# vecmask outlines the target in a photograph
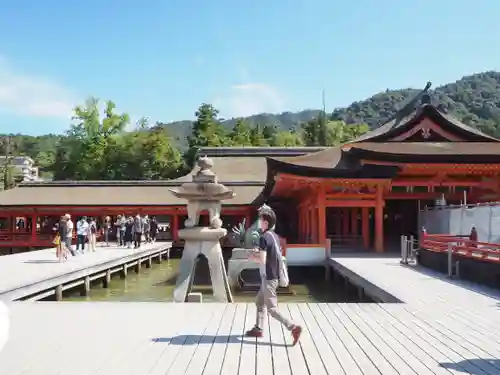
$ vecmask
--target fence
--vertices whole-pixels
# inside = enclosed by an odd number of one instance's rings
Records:
[[[428,234],[437,234],[466,235],[470,234],[472,227],[475,226],[478,234],[478,242],[500,243],[500,205],[489,204],[491,205],[459,206],[451,206],[435,207],[423,210],[419,212],[419,227],[424,227]]]

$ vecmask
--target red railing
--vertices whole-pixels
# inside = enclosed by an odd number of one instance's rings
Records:
[[[470,239],[470,235],[431,234],[428,234],[423,230],[420,240],[420,248],[435,252],[441,252],[446,253],[451,250],[452,253],[461,256],[469,258],[491,262],[500,263],[500,244],[475,241]]]

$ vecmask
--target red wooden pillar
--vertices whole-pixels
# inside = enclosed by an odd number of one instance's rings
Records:
[[[317,204],[313,210],[314,226],[313,230],[314,234],[314,243],[319,243],[319,210],[317,206]]]
[[[384,215],[383,210],[384,212],[383,187],[378,184],[376,194],[375,219],[375,252],[384,252],[384,230],[383,225],[384,219]]]
[[[369,223],[369,208],[367,207],[363,207],[362,210],[362,230],[363,244],[364,248],[369,248],[370,244]]]
[[[179,227],[178,218],[178,214],[176,213],[175,212],[172,216],[171,235],[173,240],[176,241],[178,240],[178,233]]]
[[[305,243],[309,243],[311,231],[311,210],[308,206],[306,209],[306,232],[304,237]]]
[[[318,242],[322,244],[326,242],[327,233],[326,232],[326,195],[324,189],[322,189],[319,194],[317,199],[318,227]]]
[[[302,210],[300,206],[298,208],[298,234],[297,238],[299,243],[303,242],[302,241],[302,224],[303,226]]]

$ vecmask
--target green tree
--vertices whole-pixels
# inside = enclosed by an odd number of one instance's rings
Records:
[[[272,140],[276,138],[278,131],[277,126],[275,125],[271,125],[267,124],[262,127],[262,134],[264,138],[265,140],[266,138],[267,143],[270,144],[272,143]]]
[[[204,147],[213,147],[228,146],[231,144],[231,140],[228,136],[225,130],[221,125],[218,119],[218,110],[214,108],[211,104],[203,103],[195,113],[196,119],[192,124],[192,128],[191,135],[188,136],[188,146],[189,148],[185,155],[186,164],[189,167],[193,165],[195,156],[199,148]]]
[[[344,144],[353,140],[359,137],[368,131],[369,127],[365,124],[357,124],[351,125],[347,124],[343,121],[329,121],[326,125],[326,142],[320,146],[332,146]]]
[[[277,132],[271,142],[271,146],[283,147],[287,147],[302,146],[303,144],[302,138],[300,134],[292,130],[290,131],[283,131]]]
[[[255,124],[250,130],[250,137],[251,145],[257,147],[259,147],[268,146],[269,144],[264,135],[262,131],[262,127],[258,124]]]
[[[246,121],[240,118],[236,122],[233,128],[230,133],[230,137],[232,145],[237,146],[253,146],[252,139],[252,129]]]
[[[140,155],[141,165],[140,169],[142,173],[141,179],[152,180],[167,179],[175,177],[182,171],[183,161],[181,153],[171,144],[171,139],[165,129],[157,126],[152,128],[147,132],[142,135]]]
[[[114,138],[123,131],[129,123],[129,116],[125,114],[117,114],[115,111],[116,105],[110,100],[105,103],[104,113],[102,119],[99,110],[99,100],[95,98],[89,98],[83,106],[77,106],[74,110],[73,123],[66,135],[59,143],[56,152],[55,159],[56,167],[54,173],[54,179],[82,179],[93,180],[109,178],[110,168],[106,163],[108,159],[107,154],[110,145],[115,146]]]
[[[306,122],[301,125],[303,141],[306,146],[321,146],[321,129],[322,121],[318,118],[314,118]]]

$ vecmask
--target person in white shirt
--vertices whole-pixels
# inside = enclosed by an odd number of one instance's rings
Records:
[[[80,244],[81,246],[81,250],[82,254],[84,253],[85,249],[85,244],[88,234],[89,229],[89,225],[87,221],[87,219],[84,215],[77,223],[77,252],[80,248]]]
[[[65,214],[66,222],[65,235],[64,242],[67,249],[74,256],[76,255],[75,251],[71,248],[72,242],[72,237],[73,233],[74,225],[71,219],[71,215],[69,214]]]

